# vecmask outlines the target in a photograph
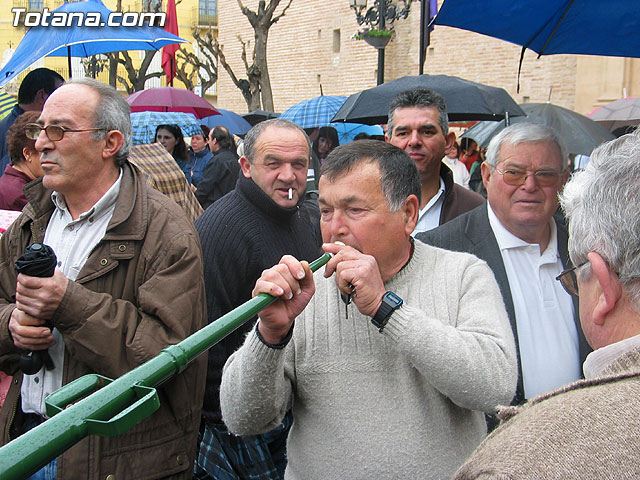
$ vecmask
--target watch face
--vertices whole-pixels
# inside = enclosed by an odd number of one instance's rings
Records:
[[[403,301],[399,296],[394,293],[390,291],[385,294],[385,298],[391,303],[397,306],[401,305]]]

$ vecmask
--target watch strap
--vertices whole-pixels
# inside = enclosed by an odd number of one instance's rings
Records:
[[[382,298],[382,302],[378,310],[371,320],[374,326],[375,326],[382,332],[393,312],[401,306],[404,301],[392,291],[387,291]]]

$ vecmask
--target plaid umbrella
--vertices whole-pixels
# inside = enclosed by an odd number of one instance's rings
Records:
[[[17,105],[17,100],[12,96],[5,92],[0,92],[0,120],[6,117],[11,111],[16,103]]]
[[[291,107],[282,113],[278,118],[289,120],[303,128],[323,127],[330,124],[332,118],[338,111],[342,105],[346,101],[346,97],[338,96],[320,96],[307,100],[303,101]]]
[[[130,114],[133,132],[133,145],[148,144],[153,143],[156,129],[158,125],[168,124],[180,126],[184,137],[190,137],[198,134],[202,135],[203,133],[199,122],[193,114],[181,112],[148,112],[135,112]]]

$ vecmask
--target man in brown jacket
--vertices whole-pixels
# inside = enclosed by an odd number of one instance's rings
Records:
[[[37,124],[27,125],[27,135],[35,138],[45,176],[25,189],[29,204],[0,240],[0,368],[15,377],[0,417],[3,444],[45,420],[44,398],[58,388],[83,375],[94,372],[114,379],[152,358],[168,345],[177,343],[202,326],[206,320],[201,255],[197,234],[181,209],[163,195],[147,187],[139,171],[126,160],[132,139],[128,105],[114,88],[86,79],[63,85],[49,97]],[[205,362],[204,357],[159,389],[161,408],[124,435],[113,438],[91,437],[83,440],[45,467],[57,472],[57,479],[125,479],[190,478],[204,387]],[[39,242],[49,244],[57,254],[58,265],[52,278],[39,278],[15,273],[14,264],[29,244]],[[48,350],[55,367],[28,375],[18,371],[18,354],[28,350]]]
[[[442,162],[446,152],[455,142],[455,134],[448,131],[448,116],[445,101],[438,93],[427,89],[419,88],[400,93],[390,102],[387,128],[386,141],[406,151],[418,169],[421,185],[421,200],[418,220],[413,235],[433,229],[484,203],[484,198],[480,195],[454,183],[453,174],[449,167]]]

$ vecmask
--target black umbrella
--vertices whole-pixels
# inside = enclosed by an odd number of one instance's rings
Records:
[[[565,142],[569,153],[590,155],[592,150],[599,145],[614,138],[612,134],[596,122],[585,116],[559,106],[548,103],[531,103],[520,105],[528,116],[512,118],[512,123],[533,123],[546,125],[554,129]],[[504,121],[496,122],[485,121],[477,123],[461,136],[473,139],[480,146],[487,146],[492,138],[506,126]]]
[[[263,121],[270,119],[279,117],[280,114],[278,113],[271,112],[259,110],[255,110],[241,116],[253,126]]]
[[[399,93],[416,88],[426,88],[441,94],[446,101],[449,121],[471,120],[499,120],[504,118],[507,111],[510,117],[515,116],[526,115],[504,89],[480,84],[456,77],[444,75],[426,75],[406,76],[360,92],[350,96],[333,118],[331,122],[344,122],[361,123],[370,125],[387,123],[388,107],[391,100]]]

